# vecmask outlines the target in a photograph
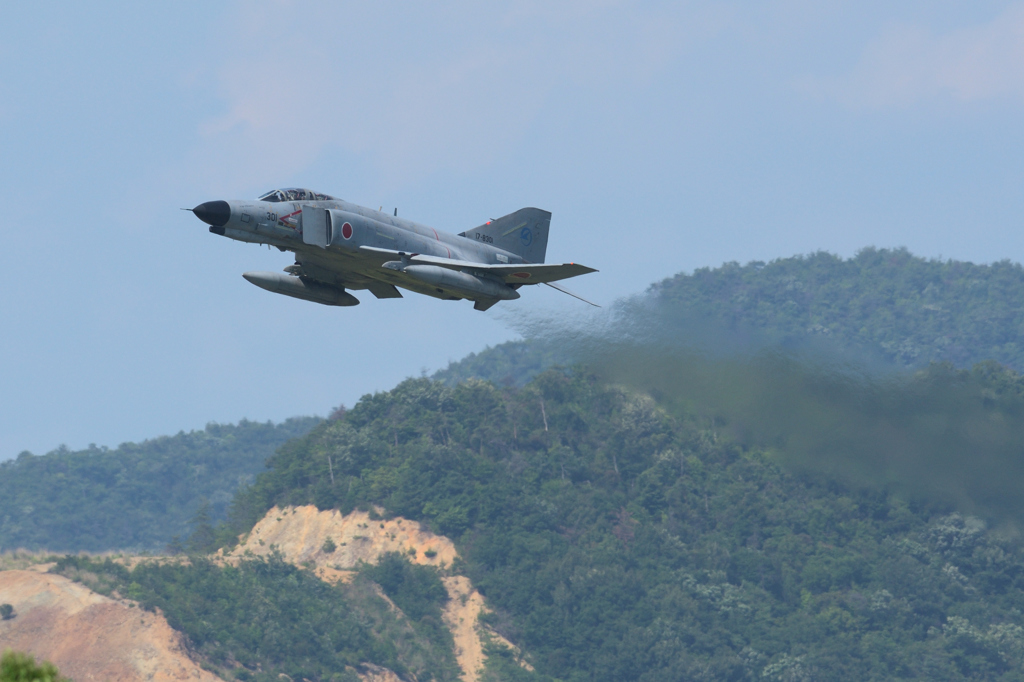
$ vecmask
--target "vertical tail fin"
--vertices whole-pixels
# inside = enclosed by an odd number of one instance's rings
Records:
[[[520,256],[528,263],[544,263],[551,216],[550,212],[535,208],[525,208],[460,234],[464,237],[487,243]]]

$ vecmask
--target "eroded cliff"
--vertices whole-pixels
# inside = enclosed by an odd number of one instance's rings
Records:
[[[331,582],[350,579],[360,562],[374,563],[385,553],[398,552],[408,557],[411,562],[443,568],[452,567],[458,553],[450,539],[427,531],[417,522],[401,518],[383,519],[377,514],[359,511],[344,515],[336,510],[322,511],[310,506],[272,508],[224,558],[229,560],[247,555],[267,556],[277,549],[287,561],[302,566],[311,567],[321,579]],[[467,682],[476,682],[486,660],[484,639],[488,637],[513,649],[513,645],[496,633],[487,631],[479,617],[487,610],[484,598],[464,576],[448,575],[442,579],[450,597],[444,613],[445,623],[453,635],[457,660]]]

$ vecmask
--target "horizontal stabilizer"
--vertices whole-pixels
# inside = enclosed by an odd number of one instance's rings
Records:
[[[467,270],[494,275],[500,278],[507,284],[539,284],[557,281],[598,271],[583,265],[574,263],[554,264],[490,264],[417,254],[411,254],[373,247],[361,246],[362,250],[391,255],[411,264],[429,264],[456,270]]]

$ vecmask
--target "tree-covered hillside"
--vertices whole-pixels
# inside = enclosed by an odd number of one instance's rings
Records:
[[[222,678],[256,682],[278,682],[283,679],[340,682],[358,682],[357,670],[368,671],[367,664],[385,667],[410,680],[453,682],[459,678],[452,637],[442,623],[441,608],[448,597],[435,568],[411,565],[405,558],[390,554],[377,566],[364,566],[353,581],[330,586],[309,571],[294,567],[276,553],[267,558],[244,558],[236,565],[223,565],[194,555],[187,561],[143,561],[130,568],[112,560],[69,556],[58,561],[52,571],[83,583],[101,594],[133,600],[146,610],[160,610],[170,625],[186,637],[193,655]],[[391,603],[381,598],[381,588]]]
[[[235,425],[210,425],[204,430],[121,445],[115,449],[93,447],[75,452],[63,447],[40,457],[27,452],[0,464],[0,549],[47,549],[65,551],[102,551],[114,549],[162,550],[175,536],[188,536],[191,520],[206,501],[208,515],[219,520],[237,489],[251,482],[256,474],[264,470],[265,461],[282,443],[305,434],[320,421],[315,418],[296,418],[277,424],[243,421]]]
[[[673,312],[703,314],[733,326],[756,329],[775,339],[789,340],[811,335],[826,335],[842,346],[863,348],[901,366],[918,366],[935,361],[947,361],[964,368],[984,360],[993,360],[1019,371],[1024,368],[1024,267],[1008,260],[984,266],[967,262],[928,260],[911,255],[908,251],[868,248],[848,260],[823,252],[806,256],[774,260],[770,263],[726,264],[716,269],[702,268],[689,275],[681,274],[653,286],[649,294]]]
[[[701,326],[755,340],[761,344],[800,344],[813,340],[817,345],[882,360],[898,367],[922,367],[931,362],[946,361],[963,368],[988,359],[1022,372],[1024,366],[1024,267],[1007,261],[987,265],[919,258],[904,250],[866,248],[848,260],[823,252],[765,262],[729,263],[717,268],[703,268],[655,283],[637,302],[643,305],[615,311],[616,326],[644,328],[652,323],[691,332]],[[521,383],[554,363],[571,364],[579,353],[556,340],[543,337],[503,344],[472,355],[436,373],[435,378],[451,383],[474,377],[501,383]]]
[[[801,424],[762,443],[743,436],[742,414],[687,412],[582,373],[546,372],[522,389],[470,381],[452,388],[429,380],[408,380],[392,391],[366,397],[347,414],[282,447],[252,487],[238,494],[221,538],[228,543],[274,504],[315,504],[321,508],[385,507],[387,513],[423,521],[456,541],[466,572],[495,609],[491,625],[522,647],[537,673],[529,675],[500,656],[491,657],[493,675],[566,680],[916,680],[1024,679],[1024,552],[1010,534],[992,530],[1009,519],[984,519],[957,512],[952,500],[920,490],[900,495],[898,486],[846,484],[812,471],[797,475],[779,466],[788,447],[800,444]],[[1024,379],[991,366],[967,374],[939,367],[899,388],[901,396],[939,395],[924,407],[895,414],[854,402],[836,404],[907,443],[938,428],[969,400],[970,419],[953,422],[963,442],[980,450],[986,443],[985,423],[1017,424],[1006,430],[1010,454],[1024,450]],[[944,466],[975,466],[971,449]],[[1019,457],[991,475],[1019,474]]]
[[[448,367],[435,373],[432,378],[450,385],[454,385],[472,379],[480,379],[490,381],[500,386],[523,385],[533,377],[552,366],[560,364],[572,364],[575,358],[571,348],[561,348],[545,340],[532,339],[505,342],[493,347],[488,347],[478,353],[471,353],[461,360],[449,363]]]

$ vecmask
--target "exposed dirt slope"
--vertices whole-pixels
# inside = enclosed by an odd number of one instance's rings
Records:
[[[415,563],[438,566],[451,565],[457,555],[454,545],[449,539],[423,530],[419,523],[399,518],[388,520],[373,520],[368,513],[359,511],[344,515],[335,510],[321,512],[311,506],[279,508],[271,509],[231,554],[238,557],[248,550],[257,555],[268,555],[275,546],[289,561],[299,564],[312,560],[319,566],[326,566],[338,569],[354,569],[360,561],[373,563],[384,553],[395,551],[405,554]],[[332,553],[325,553],[322,548],[327,539],[331,539],[337,547]]]
[[[200,668],[185,652],[180,635],[170,628],[162,617],[94,593],[83,586],[62,577],[33,571],[0,571],[0,603],[12,603],[17,615],[14,619],[0,622],[0,649],[13,648],[53,662],[63,674],[78,682],[94,680],[133,682],[137,681],[166,682],[179,681],[218,682],[220,678]]]
[[[31,567],[37,570],[0,570],[0,603],[12,603],[18,617],[0,623],[0,649],[14,648],[51,661],[76,682],[93,680],[170,682],[175,681],[218,682],[220,678],[202,669],[188,656],[180,634],[172,630],[160,615],[147,613],[124,602],[104,597],[63,577],[39,572],[49,566]],[[267,555],[277,548],[287,560],[300,566],[314,561],[319,577],[330,582],[350,579],[360,561],[375,563],[382,554],[397,550],[419,564],[450,567],[458,555],[450,539],[425,531],[419,523],[403,519],[373,520],[365,511],[342,515],[336,511],[321,512],[312,506],[271,510],[233,551],[220,557],[230,562],[247,553]],[[463,575],[442,578],[450,597],[443,618],[453,634],[457,659],[467,682],[476,682],[485,661],[479,616],[487,609],[483,598]],[[369,666],[360,676],[368,682],[398,682],[392,670]],[[336,545],[332,553],[322,551],[328,538]],[[127,565],[136,563],[135,558],[125,558]]]
[[[447,538],[423,530],[419,523],[400,518],[388,520],[372,520],[367,512],[355,511],[345,516],[336,511],[320,511],[311,506],[273,508],[226,558],[236,558],[247,552],[265,556],[277,548],[288,561],[300,565],[313,561],[319,577],[330,582],[348,579],[359,562],[375,563],[382,554],[395,551],[405,554],[414,563],[442,567],[451,566],[457,556],[453,543]],[[450,598],[443,618],[454,636],[457,659],[467,682],[476,682],[485,660],[479,615],[487,609],[483,596],[473,588],[467,577],[450,575],[443,579]],[[335,551],[328,553],[323,551],[324,542],[329,539],[336,545]],[[495,633],[488,633],[492,638],[513,648],[511,644]]]
[[[467,681],[475,681],[486,660],[479,631],[479,615],[486,610],[484,599],[480,593],[473,588],[469,579],[463,576],[450,576],[442,579],[449,595],[449,600],[442,615],[454,638],[456,657]],[[492,637],[501,638],[492,633]]]

